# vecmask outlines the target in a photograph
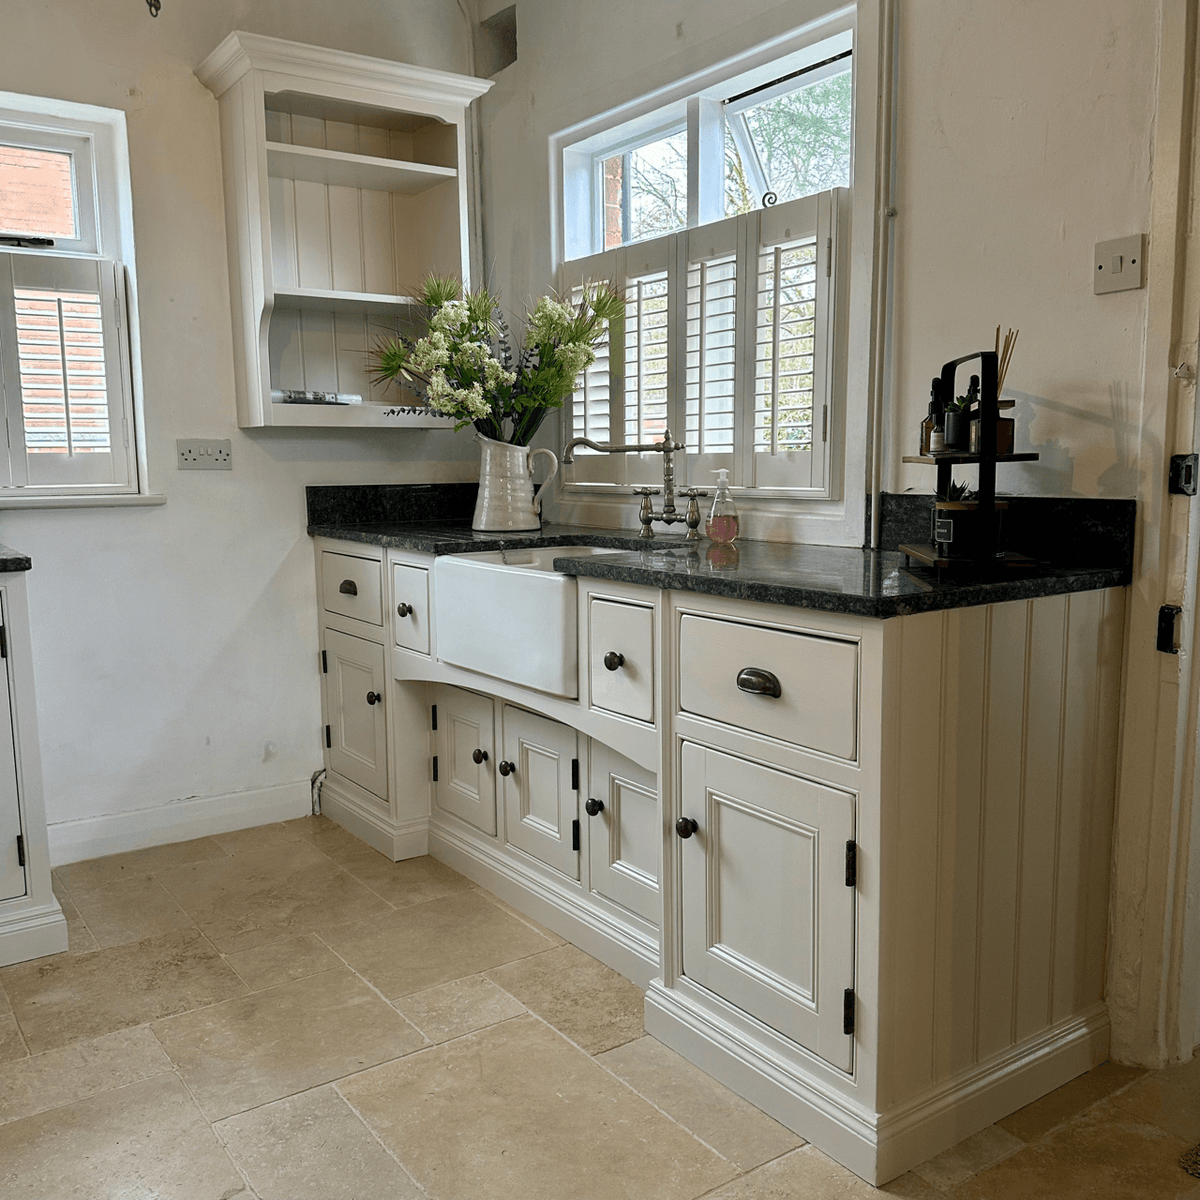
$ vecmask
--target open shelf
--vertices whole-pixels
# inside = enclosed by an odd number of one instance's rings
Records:
[[[283,311],[353,313],[363,313],[396,314],[418,305],[419,301],[413,297],[307,288],[275,289],[275,309]]]
[[[903,456],[902,462],[908,464],[921,464],[932,465],[947,464],[956,465],[981,463],[984,455],[953,451],[925,456]],[[1031,461],[1038,461],[1039,453],[1022,453],[998,454],[993,458],[996,463]]]
[[[278,178],[410,195],[415,195],[457,176],[455,168],[268,141],[266,146],[269,175]]]

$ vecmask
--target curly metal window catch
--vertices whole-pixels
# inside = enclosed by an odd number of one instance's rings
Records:
[[[762,201],[762,205],[764,208],[774,206],[777,202],[778,198],[775,192],[769,190],[763,194]]]
[[[159,14],[161,7],[161,0],[146,0],[149,11],[151,16],[156,18]]]

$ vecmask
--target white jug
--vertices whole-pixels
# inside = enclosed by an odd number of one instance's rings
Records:
[[[559,464],[556,455],[548,449],[535,449],[494,440],[476,432],[476,440],[481,444],[481,465],[478,496],[471,528],[478,531],[518,531],[540,529],[541,496],[546,495],[548,486],[557,473]],[[535,501],[533,494],[532,458],[540,453],[546,455],[551,461],[551,469]]]

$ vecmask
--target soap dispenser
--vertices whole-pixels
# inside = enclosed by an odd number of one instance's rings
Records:
[[[714,472],[718,477],[717,488],[706,526],[706,535],[713,543],[730,544],[737,538],[739,530],[739,520],[728,484],[728,470],[720,469]]]

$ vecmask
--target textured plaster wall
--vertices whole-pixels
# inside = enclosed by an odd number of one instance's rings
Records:
[[[0,89],[119,108],[127,112],[139,278],[150,480],[168,502],[161,508],[0,513],[0,539],[33,556],[29,584],[48,815],[53,845],[70,831],[59,823],[167,806],[186,799],[244,794],[246,825],[269,788],[306,802],[308,777],[321,763],[313,555],[304,525],[304,484],[473,478],[475,448],[446,431],[324,433],[238,430],[236,420],[216,99],[193,76],[193,68],[234,28],[461,72],[466,66],[466,31],[456,4],[436,0],[366,0],[347,6],[319,0],[166,0],[156,21],[139,0],[6,0],[0,48]],[[174,466],[176,436],[232,438],[232,473],[181,473]],[[179,805],[182,820],[198,806]]]

